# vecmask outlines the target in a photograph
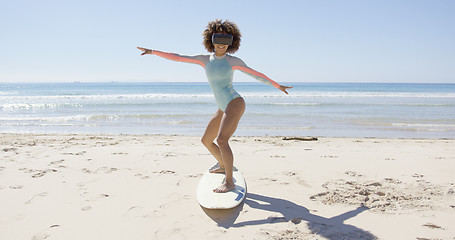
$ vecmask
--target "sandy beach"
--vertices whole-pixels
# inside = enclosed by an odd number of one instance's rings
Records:
[[[233,210],[209,210],[201,208],[196,199],[196,187],[203,172],[216,162],[200,142],[199,137],[154,135],[147,136],[121,135],[40,135],[0,134],[0,239],[30,240],[57,239],[306,239],[455,239],[455,174],[455,141],[444,139],[430,140],[355,138],[320,138],[313,141],[285,140],[281,137],[234,137],[231,142],[235,157],[235,164],[247,181],[248,193],[243,204]]]

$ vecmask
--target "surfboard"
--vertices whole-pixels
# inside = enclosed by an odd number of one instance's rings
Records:
[[[238,169],[234,167],[233,174],[235,189],[231,191],[224,193],[216,193],[212,191],[224,182],[225,175],[218,173],[210,173],[209,171],[218,167],[218,163],[216,165],[207,170],[202,177],[198,185],[197,192],[197,198],[200,205],[205,208],[210,209],[228,209],[233,208],[237,206],[244,200],[246,193],[246,182],[242,175]]]

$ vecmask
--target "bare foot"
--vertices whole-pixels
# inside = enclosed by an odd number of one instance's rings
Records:
[[[225,173],[225,169],[220,167],[221,168],[217,168],[209,171],[211,173],[223,173],[224,174]]]
[[[235,189],[235,184],[231,183],[233,184],[229,183],[226,182],[222,184],[222,185],[215,189],[213,189],[214,192],[219,193],[223,193],[231,191]]]

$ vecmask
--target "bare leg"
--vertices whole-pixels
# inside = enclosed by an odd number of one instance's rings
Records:
[[[224,164],[222,160],[221,153],[219,147],[213,142],[216,137],[217,137],[220,126],[221,120],[222,120],[223,112],[222,111],[218,109],[214,114],[209,122],[205,132],[201,140],[201,141],[204,145],[215,158],[218,161],[220,168],[212,171],[210,172],[219,173],[224,173]]]
[[[235,189],[235,185],[233,181],[233,154],[228,142],[231,137],[234,133],[243,114],[245,109],[245,104],[244,99],[240,97],[231,101],[227,107],[221,121],[220,128],[217,138],[217,142],[221,153],[222,160],[224,164],[225,170],[225,181],[222,185],[212,191],[219,193],[227,192]]]

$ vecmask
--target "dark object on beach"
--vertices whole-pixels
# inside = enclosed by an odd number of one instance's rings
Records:
[[[316,141],[319,139],[315,137],[283,137],[282,141],[283,140],[287,140],[285,141],[290,140],[305,141]]]

